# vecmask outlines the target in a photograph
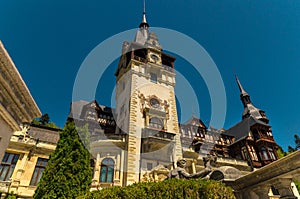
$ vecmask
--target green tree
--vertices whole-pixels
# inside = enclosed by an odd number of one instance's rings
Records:
[[[278,146],[277,155],[278,153],[279,158],[281,158],[287,155],[287,153],[283,150],[281,146]]]
[[[68,121],[65,126],[63,130],[60,134],[60,140],[59,140],[55,151],[50,155],[50,159],[36,190],[33,198],[39,199],[54,198],[75,198],[86,193],[89,189],[91,184],[92,174],[90,168],[90,155],[88,151],[84,146],[77,132],[77,130],[73,121]],[[82,135],[84,130],[80,129]],[[89,132],[84,132],[87,134]]]
[[[296,133],[294,136],[295,146],[295,148],[294,148],[290,146],[288,146],[288,152],[291,152],[289,153],[296,151],[300,149],[300,138]]]
[[[300,182],[296,181],[294,182],[296,186],[299,193],[300,193]]]
[[[294,136],[295,141],[295,145],[296,145],[295,149],[298,150],[300,149],[300,138],[296,133]]]
[[[31,123],[31,124],[36,125],[49,127],[54,128],[60,128],[53,122],[51,122],[50,117],[46,112],[44,115],[43,115],[39,118],[34,119]]]
[[[50,122],[50,118],[48,114],[47,113],[43,115],[42,115],[39,121],[42,125],[46,125],[47,124]]]

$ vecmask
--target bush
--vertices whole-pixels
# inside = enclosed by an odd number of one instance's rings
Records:
[[[153,182],[145,183],[147,182],[133,184],[133,185],[125,187],[117,187],[107,188],[102,190],[96,191],[91,192],[80,198],[81,199],[132,199],[140,198],[145,199],[209,199],[234,199],[235,197],[231,188],[226,186],[220,182],[207,180],[197,179],[186,180],[178,179],[172,179],[157,183]]]

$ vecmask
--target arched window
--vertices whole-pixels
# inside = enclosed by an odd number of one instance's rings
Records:
[[[113,182],[114,170],[114,160],[110,158],[105,158],[101,163],[100,181],[101,182],[106,182],[111,183]]]
[[[163,129],[163,124],[162,120],[156,117],[153,117],[150,119],[149,126],[156,129]]]

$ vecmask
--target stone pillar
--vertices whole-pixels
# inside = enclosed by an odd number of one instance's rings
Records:
[[[267,185],[262,185],[258,187],[253,190],[258,197],[260,199],[269,199],[269,191],[271,187]]]
[[[275,187],[278,191],[280,195],[280,198],[289,199],[297,199],[297,198],[294,194],[292,190],[291,185],[292,179],[284,178],[280,179],[278,179],[278,182],[274,185]]]
[[[196,172],[196,168],[195,163],[196,160],[193,159],[191,163],[192,173],[193,174],[197,173]]]
[[[99,182],[100,174],[100,170],[99,172],[100,168],[100,154],[97,154],[95,165],[94,172],[94,176],[92,180],[92,186],[97,186]]]
[[[23,172],[24,174],[25,170],[25,165],[27,161],[28,155],[28,153],[26,153],[22,155],[21,163],[17,169],[17,171],[16,176],[14,180],[16,181],[20,181],[20,179]],[[37,157],[36,160],[37,162]]]
[[[28,155],[28,153],[26,153],[21,156],[21,160],[20,164],[19,161],[16,166],[16,171],[13,172],[16,172],[15,176],[12,180],[9,191],[11,192],[15,192],[13,193],[18,194],[18,189],[21,182],[21,178],[23,174],[25,171],[25,166],[27,161]],[[13,175],[12,176],[13,178]]]
[[[125,153],[123,149],[121,150],[121,154],[120,169],[120,181],[122,184],[120,185],[124,186],[123,182],[124,174],[123,176],[124,172],[124,168],[125,160],[124,159]]]
[[[117,156],[115,166],[115,174],[114,181],[114,185],[119,186],[120,186],[120,153],[118,153]]]

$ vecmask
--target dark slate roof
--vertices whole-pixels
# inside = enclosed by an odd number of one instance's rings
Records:
[[[247,115],[248,114],[249,114],[253,117],[257,119],[259,119],[263,118],[260,112],[261,110],[256,107],[251,103],[249,105],[248,103],[243,112],[243,116]]]
[[[48,127],[44,127],[35,125],[31,125],[29,130],[28,133],[31,136],[36,140],[38,139],[40,141],[50,143],[57,144],[57,143],[59,139],[59,133],[60,129],[57,129]]]
[[[247,137],[248,136],[250,131],[250,127],[256,124],[264,125],[265,126],[269,126],[269,125],[260,120],[256,119],[251,116],[249,117],[244,119],[240,122],[238,123],[234,126],[225,131],[223,134],[226,135],[234,136],[235,138],[235,142],[236,142]]]
[[[71,118],[75,119],[79,119],[80,117],[83,106],[84,106],[89,103],[89,102],[81,100],[79,101],[72,102],[71,107],[71,109],[68,117]]]
[[[194,116],[193,115],[190,119],[185,122],[179,125],[187,125],[200,126],[207,129],[206,125],[204,124],[200,118]]]

